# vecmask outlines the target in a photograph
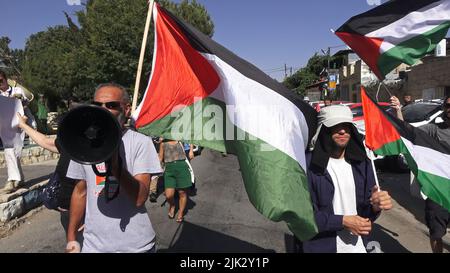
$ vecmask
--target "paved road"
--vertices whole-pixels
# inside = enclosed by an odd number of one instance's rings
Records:
[[[50,173],[54,171],[57,161],[58,160],[50,160],[41,163],[23,166],[23,170],[26,182],[29,183],[35,183],[44,180],[48,178]],[[7,172],[6,168],[0,168],[0,187],[3,188],[6,182],[7,178]]]
[[[249,202],[244,189],[236,158],[232,156],[224,157],[219,153],[212,152],[205,150],[200,157],[193,160],[192,164],[197,176],[197,194],[190,197],[188,204],[189,209],[183,224],[179,224],[167,217],[168,205],[161,207],[165,198],[160,194],[157,203],[146,203],[147,208],[158,239],[157,246],[160,252],[286,252],[292,241],[292,236],[284,223],[276,223],[269,221],[257,212]],[[64,233],[59,223],[59,213],[45,209],[30,218],[9,236],[0,240],[0,252],[61,252],[65,245]]]
[[[185,223],[179,224],[167,217],[168,205],[161,207],[165,197],[159,196],[157,203],[146,203],[149,214],[157,235],[157,246],[159,252],[281,252],[292,252],[292,236],[284,223],[275,223],[266,219],[255,210],[248,200],[240,174],[236,158],[232,156],[223,157],[220,153],[205,150],[200,157],[194,159],[193,166],[197,176],[197,195],[190,197]],[[408,178],[406,174],[394,174],[384,173],[379,175],[381,187],[390,191],[395,200],[395,206],[393,210],[383,213],[374,226],[373,240],[378,242],[383,252],[430,252],[428,244],[427,230],[423,223],[423,202],[410,196],[408,192]],[[64,233],[59,223],[59,213],[44,209],[26,220],[20,227],[7,237],[0,240],[0,252],[61,252],[65,245]],[[51,172],[51,165],[26,166],[38,176],[42,173]],[[448,234],[445,239],[447,252],[450,249],[450,238]]]

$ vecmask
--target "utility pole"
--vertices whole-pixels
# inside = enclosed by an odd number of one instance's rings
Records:
[[[331,47],[328,47],[327,50],[327,62],[328,60],[327,68],[329,72],[330,66],[330,61],[331,55],[330,57]]]
[[[290,67],[290,76],[292,76],[293,72],[293,67]]]
[[[286,62],[284,66],[285,70],[285,78],[287,78],[287,67]]]

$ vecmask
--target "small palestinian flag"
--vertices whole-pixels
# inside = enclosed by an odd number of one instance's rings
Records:
[[[414,127],[385,112],[367,94],[363,87],[361,92],[366,132],[366,146],[375,152],[375,154],[386,156],[403,154],[406,158],[409,167],[416,177],[421,187],[421,191],[429,198],[444,207],[450,211],[450,147],[446,146],[423,131],[419,128]]]
[[[281,84],[272,79],[251,64],[240,58],[190,25],[182,21],[160,6],[154,5],[155,39],[153,69],[143,100],[134,114],[136,126],[141,133],[188,142],[219,151],[237,155],[246,190],[250,200],[258,211],[273,221],[285,221],[290,229],[299,239],[306,240],[312,238],[317,232],[307,180],[305,154],[308,141],[315,131],[317,114],[314,109]]]
[[[450,0],[391,0],[365,13],[353,17],[334,33],[356,52],[381,80],[401,63],[413,65],[421,58],[435,49],[437,44],[445,37],[450,26]]]

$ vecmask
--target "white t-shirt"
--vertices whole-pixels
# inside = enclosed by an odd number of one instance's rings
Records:
[[[137,208],[123,188],[119,188],[119,193],[117,197],[107,203],[103,192],[104,186],[104,178],[96,176],[92,169],[91,165],[81,165],[71,160],[66,177],[82,180],[86,180],[87,190],[84,237],[82,252],[86,253],[91,252],[102,252],[106,253],[117,252],[126,252],[130,253],[145,252],[151,249],[155,243],[155,233],[147,213],[145,206]],[[158,157],[151,138],[129,129],[122,137],[123,145],[120,150],[120,154],[123,159],[123,163],[131,175],[143,174],[145,173],[154,174],[162,172]],[[113,182],[116,179],[112,176],[110,182],[110,198],[116,189]]]
[[[346,162],[344,158],[338,159],[330,158],[327,169],[332,179],[335,190],[333,200],[333,207],[335,215],[357,215],[356,199],[355,184],[351,165]],[[336,242],[337,246],[337,253],[366,253],[366,251],[361,236],[353,235],[346,229],[337,232]]]

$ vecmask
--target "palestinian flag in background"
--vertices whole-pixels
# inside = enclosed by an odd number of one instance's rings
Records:
[[[290,229],[299,239],[306,240],[312,238],[317,232],[306,175],[305,149],[316,127],[316,111],[291,91],[262,72],[256,67],[235,55],[190,25],[182,21],[157,4],[154,8],[155,38],[153,69],[146,92],[141,103],[133,115],[138,130],[144,134],[180,140],[216,150],[237,155],[246,190],[250,200],[258,211],[273,221],[285,221]]]
[[[402,63],[413,65],[421,58],[435,49],[437,44],[445,37],[450,26],[450,0],[391,0],[365,13],[353,17],[334,33],[356,52],[360,57],[372,70],[381,81],[386,75]]]
[[[366,132],[366,146],[372,150],[375,154],[384,156],[403,154],[406,158],[409,168],[414,174],[421,186],[421,190],[427,197],[446,208],[450,211],[450,147],[444,145],[420,129],[414,127],[383,111],[367,94],[363,87],[361,92]]]

